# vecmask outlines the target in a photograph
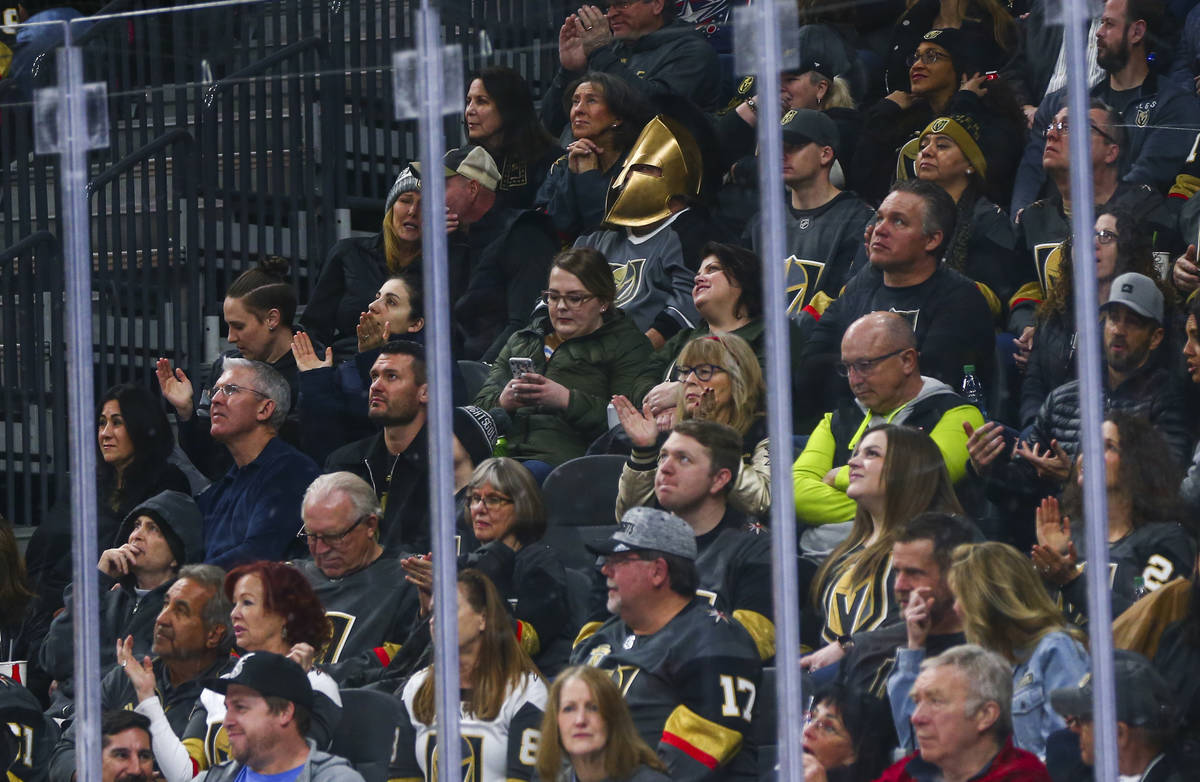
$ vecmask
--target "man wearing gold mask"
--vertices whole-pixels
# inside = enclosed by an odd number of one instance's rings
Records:
[[[702,165],[700,151],[691,134],[681,124],[661,114],[648,123],[629,152],[607,195],[605,227],[580,237],[574,246],[595,248],[604,254],[612,267],[617,289],[616,303],[648,337],[656,349],[681,329],[694,327],[701,320],[692,300],[692,289],[703,246],[711,239],[720,239],[707,215],[691,206],[700,192]]]

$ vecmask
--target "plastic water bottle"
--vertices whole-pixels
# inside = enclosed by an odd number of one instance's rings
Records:
[[[974,365],[963,365],[963,378],[961,390],[964,397],[979,409],[984,419],[988,418],[986,407],[983,385],[976,376]]]
[[[1150,590],[1145,583],[1144,578],[1140,575],[1133,578],[1133,583],[1134,601],[1139,600],[1143,597],[1149,594]]]

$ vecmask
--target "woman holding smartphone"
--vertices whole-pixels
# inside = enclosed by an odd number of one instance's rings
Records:
[[[590,248],[573,248],[560,253],[553,262],[542,299],[546,308],[539,308],[529,324],[509,338],[473,404],[488,409],[500,406],[513,418],[508,435],[509,456],[524,462],[540,483],[556,465],[584,454],[589,444],[608,429],[606,407],[614,394],[631,395],[639,374],[652,353],[650,343],[632,321],[613,305],[617,293],[611,270],[603,254]]]

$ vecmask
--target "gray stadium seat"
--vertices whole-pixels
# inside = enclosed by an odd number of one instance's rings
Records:
[[[483,362],[467,360],[458,360],[457,364],[464,380],[466,393],[466,398],[468,403],[472,401],[481,389],[491,371],[491,367]]]
[[[595,557],[585,549],[584,543],[607,538],[615,529],[615,505],[620,474],[626,458],[619,455],[592,455],[570,460],[556,467],[547,477],[542,488],[548,523],[547,531],[543,540],[561,556],[564,567],[587,571],[594,568]]]
[[[342,717],[331,742],[330,753],[347,759],[358,771],[366,782],[387,782],[389,765],[397,728],[403,716],[403,705],[399,699],[386,693],[374,690],[350,688],[340,690],[342,702]]]

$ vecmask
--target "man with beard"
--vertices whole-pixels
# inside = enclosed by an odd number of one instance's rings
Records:
[[[368,418],[384,427],[379,433],[344,446],[330,455],[325,466],[326,473],[345,471],[360,476],[373,488],[383,510],[378,541],[388,553],[424,553],[429,550],[428,511],[429,506],[426,420],[429,393],[424,347],[412,342],[390,341],[383,347],[370,372],[371,382],[368,399]]]
[[[901,526],[892,549],[893,590],[905,616],[913,616],[915,621],[911,627],[903,620],[856,636],[838,670],[838,680],[851,690],[865,692],[883,701],[887,700],[887,680],[896,666],[918,667],[923,659],[935,656],[953,646],[965,643],[961,620],[953,609],[954,597],[950,590],[947,578],[954,548],[981,538],[977,529],[961,517],[935,512],[921,513]],[[911,750],[915,739],[910,734],[899,737],[901,746]]]
[[[149,731],[149,721],[142,715],[127,711],[109,711],[104,713],[101,724],[102,746],[102,782],[151,782],[155,779],[154,762]]]
[[[1164,305],[1162,292],[1150,278],[1133,272],[1118,276],[1113,282],[1109,300],[1101,306],[1105,366],[1102,376],[1105,412],[1119,410],[1145,418],[1163,434],[1180,466],[1187,464],[1192,442],[1188,405],[1171,372],[1155,351],[1163,340]],[[1026,441],[1017,442],[1018,460],[996,459],[1004,449],[990,446],[1000,434],[997,430],[969,444],[972,466],[998,491],[1021,494],[1034,500],[1055,492],[1067,477],[1080,445],[1080,397],[1078,380],[1072,380],[1052,390],[1039,412]]]
[[[1107,0],[1096,35],[1097,63],[1107,75],[1089,91],[1123,116],[1129,140],[1121,162],[1122,181],[1150,185],[1163,193],[1171,185],[1195,138],[1195,129],[1200,126],[1200,110],[1193,95],[1150,70],[1147,55],[1154,53],[1153,42],[1162,32],[1163,6],[1160,0]],[[1010,213],[1015,215],[1017,211],[1038,198],[1047,177],[1041,165],[1045,140],[1044,131],[1067,101],[1066,88],[1046,94],[1034,116],[1031,135],[1017,174]]]
[[[305,671],[291,659],[269,652],[254,652],[242,656],[231,672],[206,683],[209,688],[225,695],[226,711],[223,725],[229,739],[231,759],[212,767],[196,778],[198,782],[234,782],[238,780],[272,778],[310,782],[363,782],[362,776],[343,758],[320,751],[307,736],[313,704],[313,691]]]
[[[231,605],[223,590],[225,572],[217,566],[197,564],[184,566],[166,594],[165,603],[154,622],[152,659],[135,655],[132,636],[116,643],[117,665],[101,681],[101,708],[127,714],[135,711],[146,719],[146,729],[157,736],[181,736],[207,679],[219,675],[232,667],[234,659],[228,654],[234,640],[230,625]],[[75,724],[71,723],[56,746],[50,762],[50,779],[69,780],[75,768]],[[181,765],[192,775],[197,769],[185,755],[179,759],[159,758],[160,767],[170,770]]]
[[[619,519],[633,505],[653,505],[680,516],[695,534],[697,550],[696,566],[700,579],[697,595],[708,600],[713,607],[739,621],[753,637],[763,661],[774,657],[775,631],[773,623],[770,536],[760,526],[729,505],[729,495],[742,468],[742,439],[732,428],[713,421],[695,419],[679,422],[660,448],[636,446],[620,477],[616,510]],[[654,428],[654,421],[644,419],[647,427]]]

